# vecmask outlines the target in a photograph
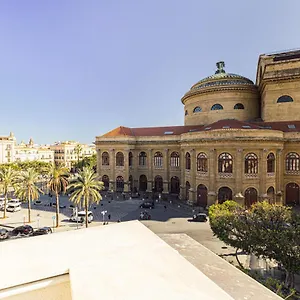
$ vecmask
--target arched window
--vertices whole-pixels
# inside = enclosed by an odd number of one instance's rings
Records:
[[[207,157],[205,153],[199,153],[197,156],[197,171],[206,172],[208,171],[208,168]]]
[[[154,155],[154,166],[157,167],[162,167],[163,165],[163,156],[161,152],[156,152]]]
[[[179,167],[180,165],[180,157],[178,152],[172,152],[170,158],[170,166],[173,167]]]
[[[106,192],[109,188],[109,177],[107,175],[103,175],[102,177],[102,181],[104,184],[104,189]]]
[[[244,109],[244,105],[241,103],[237,103],[236,105],[235,103],[234,109]]]
[[[292,97],[291,97],[287,95],[282,95],[284,96],[280,96],[277,100],[277,103],[280,103],[293,102],[293,101]]]
[[[202,108],[198,106],[194,108],[193,113],[201,112],[202,110]]]
[[[109,165],[109,156],[108,152],[103,152],[102,155],[102,165]]]
[[[222,110],[223,108],[224,107],[220,104],[214,104],[211,108],[211,110]]]
[[[116,157],[116,166],[124,166],[124,156],[122,152],[117,152]]]
[[[124,180],[122,176],[118,176],[116,179],[116,191],[119,192],[123,192],[124,188]]]
[[[130,168],[133,164],[133,156],[132,152],[129,152],[128,156],[128,160],[129,166]]]
[[[188,115],[188,111],[186,109],[185,114],[186,115]]]
[[[191,169],[191,158],[189,152],[187,152],[185,156],[186,162],[186,169],[189,170]]]
[[[146,166],[147,162],[147,154],[144,152],[140,152],[139,155],[139,166]]]
[[[286,171],[299,171],[300,169],[300,159],[299,154],[294,152],[291,152],[287,154],[286,159]]]
[[[218,162],[218,172],[221,173],[233,173],[233,160],[231,154],[227,153],[222,153],[219,155]]]
[[[275,157],[273,153],[269,153],[267,157],[267,173],[274,173],[275,171]]]
[[[252,153],[248,153],[245,157],[245,173],[248,174],[257,174],[258,172],[258,158],[256,154]]]

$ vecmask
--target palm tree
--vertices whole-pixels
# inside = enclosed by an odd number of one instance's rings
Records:
[[[77,144],[74,149],[74,151],[77,155],[77,164],[79,164],[80,156],[81,152],[82,154],[82,149],[83,149],[81,144]]]
[[[38,188],[37,183],[39,180],[39,176],[40,174],[33,168],[28,168],[27,170],[23,171],[21,171],[18,180],[18,182],[15,187],[15,192],[17,196],[18,197],[23,200],[27,200],[28,202],[28,221],[30,224],[31,220],[31,201],[39,199],[39,194],[44,192]]]
[[[0,170],[0,179],[4,195],[5,198],[4,203],[4,207],[3,218],[6,218],[6,211],[8,196],[8,191],[10,187],[13,187],[16,182],[18,174],[11,166],[1,169]]]
[[[86,227],[88,227],[88,208],[90,203],[99,203],[102,198],[100,192],[103,188],[103,182],[98,180],[97,175],[91,167],[84,167],[82,171],[79,171],[79,174],[72,179],[68,187],[68,191],[71,193],[70,200],[79,205],[85,207],[85,219]]]
[[[56,200],[56,227],[59,227],[59,196],[61,192],[65,193],[68,185],[68,178],[69,176],[67,168],[61,165],[53,164],[50,169],[48,174],[50,178],[49,177],[48,186],[50,191],[55,194]]]

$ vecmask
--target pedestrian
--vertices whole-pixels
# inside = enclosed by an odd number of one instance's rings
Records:
[[[108,214],[108,219],[110,222],[111,218],[111,214]]]
[[[167,206],[165,204],[164,206],[164,210],[166,211],[167,210]]]

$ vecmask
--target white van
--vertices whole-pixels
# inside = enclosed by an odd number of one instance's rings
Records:
[[[9,212],[16,212],[21,210],[21,204],[20,202],[18,203],[8,203],[6,210]]]
[[[81,211],[76,214],[76,211],[71,215],[70,220],[70,221],[75,222],[83,222],[85,221],[85,217],[86,215],[85,211]],[[88,222],[91,223],[93,221],[94,217],[92,212],[90,211],[88,211]]]
[[[21,201],[18,199],[10,199],[12,200],[8,200],[8,205],[11,204],[20,204],[21,206]]]

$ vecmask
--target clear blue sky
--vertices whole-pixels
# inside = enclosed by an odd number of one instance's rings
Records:
[[[1,135],[7,135],[13,130],[18,141],[33,139],[38,143],[51,143],[64,140],[76,140],[89,143],[94,141],[96,137],[121,125],[131,127],[182,125],[184,112],[180,99],[190,86],[202,78],[214,73],[216,61],[225,60],[227,72],[237,73],[255,80],[258,56],[263,53],[300,47],[300,0],[249,1],[233,0],[220,1],[178,0],[114,0],[47,0],[2,0],[0,4],[0,28],[1,46],[0,67]]]

